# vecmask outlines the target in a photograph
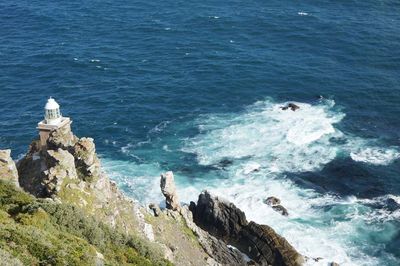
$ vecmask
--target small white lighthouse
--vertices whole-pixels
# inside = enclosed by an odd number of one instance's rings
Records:
[[[37,128],[39,130],[40,140],[42,150],[46,150],[47,140],[51,132],[58,129],[66,127],[70,128],[70,124],[73,122],[67,117],[62,117],[59,104],[51,96],[47,102],[45,106],[45,115],[44,120],[40,121]]]

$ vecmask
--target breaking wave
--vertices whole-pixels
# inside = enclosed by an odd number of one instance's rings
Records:
[[[196,127],[200,132],[192,138],[184,138],[181,144],[181,153],[170,159],[180,163],[182,154],[195,154],[197,161],[197,165],[211,170],[198,173],[194,171],[195,178],[187,176],[184,172],[176,172],[175,176],[179,195],[183,202],[195,201],[201,190],[206,189],[233,202],[245,212],[249,220],[270,225],[290,242],[301,253],[309,258],[306,264],[313,265],[326,265],[333,261],[343,265],[379,265],[383,255],[386,262],[395,264],[396,258],[382,249],[378,252],[374,245],[364,245],[373,239],[377,245],[384,245],[392,240],[397,233],[392,224],[400,215],[399,196],[391,195],[370,199],[360,199],[354,196],[343,198],[336,195],[319,193],[313,190],[300,187],[286,177],[287,173],[317,171],[338,157],[347,157],[355,161],[377,165],[386,165],[400,157],[396,147],[386,148],[380,147],[377,140],[369,140],[350,135],[338,129],[337,125],[346,115],[336,107],[334,100],[324,100],[316,104],[294,103],[301,108],[296,111],[280,109],[288,103],[275,103],[271,99],[250,105],[242,114],[215,114],[203,116],[185,127]],[[136,163],[120,161],[104,160],[106,169],[124,190],[145,203],[154,202],[163,203],[163,198],[159,190],[159,173],[170,170],[157,163]],[[264,199],[270,196],[278,197],[289,213],[288,217],[282,216],[264,203]],[[176,143],[159,141],[159,152],[165,152],[170,145],[176,147]],[[132,150],[128,145],[124,153]],[[167,155],[174,156],[174,152]]]

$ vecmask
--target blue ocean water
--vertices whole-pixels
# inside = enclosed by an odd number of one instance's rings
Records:
[[[106,170],[125,192],[143,202],[162,201],[158,186],[160,172],[174,170],[182,201],[195,200],[199,192],[206,188],[233,201],[244,210],[250,219],[270,225],[283,235],[304,255],[324,258],[318,262],[309,259],[308,264],[326,265],[330,260],[345,265],[398,265],[400,258],[400,132],[400,2],[392,0],[281,1],[125,1],[16,1],[2,0],[0,6],[0,148],[12,148],[15,160],[21,156],[37,133],[34,126],[43,116],[43,107],[48,96],[53,96],[60,103],[63,114],[72,118],[76,135],[93,137]],[[280,197],[290,216],[282,217],[261,202],[270,195]],[[279,107],[292,100],[300,106],[300,111],[282,111]]]

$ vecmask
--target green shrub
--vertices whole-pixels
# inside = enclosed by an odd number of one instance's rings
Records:
[[[97,251],[103,254],[106,265],[172,265],[167,260],[163,259],[161,252],[149,242],[139,237],[126,234],[123,230],[112,228],[92,216],[88,215],[81,209],[72,205],[55,203],[51,201],[37,199],[7,183],[0,181],[0,248],[5,254],[9,254],[26,265],[94,265],[97,258]]]

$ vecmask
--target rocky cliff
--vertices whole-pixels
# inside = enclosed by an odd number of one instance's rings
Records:
[[[17,169],[15,164],[11,157],[11,150],[0,150],[0,179],[9,181],[16,185],[17,187],[19,186]]]
[[[304,259],[284,238],[279,235],[270,227],[266,225],[261,225],[254,222],[248,222],[244,213],[233,204],[218,198],[205,191],[199,195],[198,203],[191,202],[190,209],[193,213],[194,221],[197,225],[214,236],[224,241],[225,243],[236,247],[254,261],[254,263],[261,265],[291,265],[295,266],[304,264]]]
[[[74,206],[85,216],[111,228],[106,230],[115,230],[125,236],[139,239],[137,243],[149,243],[162,253],[164,258],[178,265],[301,265],[303,259],[285,239],[276,234],[272,228],[247,221],[244,213],[230,203],[221,200],[205,192],[200,195],[197,204],[193,203],[189,206],[180,204],[172,171],[161,175],[160,184],[161,191],[166,199],[166,209],[161,211],[157,204],[151,204],[150,208],[145,208],[133,200],[124,196],[102,170],[93,139],[76,137],[67,127],[50,133],[46,148],[41,147],[36,139],[30,145],[27,153],[17,164],[17,170],[10,156],[10,151],[0,151],[0,179],[11,181],[39,199],[50,200],[51,204]],[[46,205],[35,206],[33,213],[44,210],[46,218],[52,216],[54,207]],[[97,261],[98,266],[114,256],[107,253],[106,259]],[[137,245],[133,247],[123,245],[123,249],[129,248],[138,249]],[[71,216],[71,224],[76,224]],[[119,264],[131,264],[127,261]],[[13,253],[9,249],[6,254]],[[110,245],[116,244],[110,240]],[[97,257],[104,256],[100,253]]]

